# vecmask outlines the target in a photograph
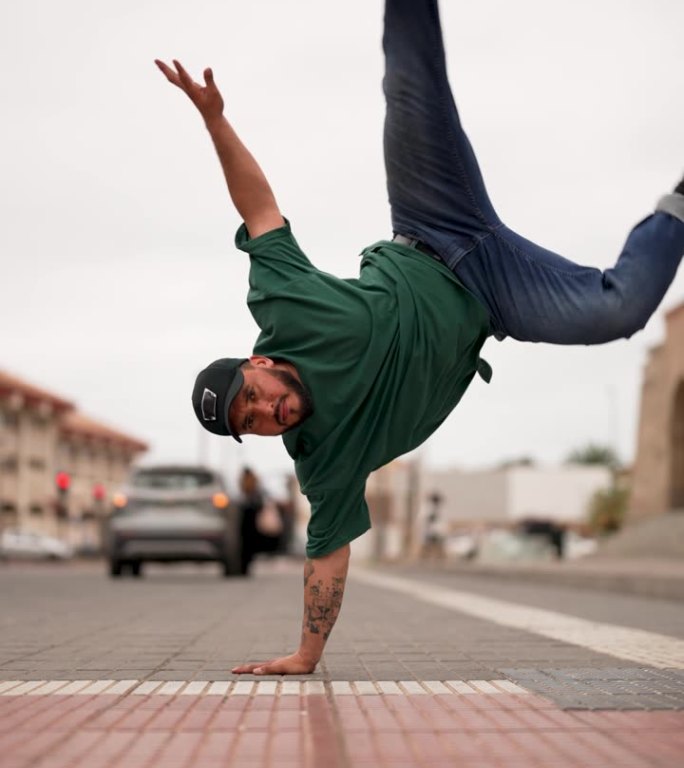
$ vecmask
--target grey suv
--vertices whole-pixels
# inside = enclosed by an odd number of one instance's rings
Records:
[[[199,466],[157,466],[138,469],[132,473],[126,485],[113,498],[113,511],[107,522],[105,537],[110,576],[118,577],[127,569],[135,576],[141,576],[144,561],[170,562],[175,561],[219,561],[225,577],[240,574],[240,512],[238,506],[229,502],[222,479],[215,471]]]

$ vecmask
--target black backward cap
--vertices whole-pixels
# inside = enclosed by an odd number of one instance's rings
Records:
[[[195,413],[201,425],[210,432],[219,435],[231,435],[237,442],[242,442],[239,436],[231,427],[228,416],[231,403],[242,387],[244,379],[240,366],[248,359],[224,358],[213,362],[198,374],[192,394],[192,402]]]

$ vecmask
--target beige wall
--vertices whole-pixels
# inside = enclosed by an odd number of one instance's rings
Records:
[[[529,518],[548,519],[563,523],[578,522],[585,522],[591,500],[597,491],[609,488],[612,482],[612,473],[607,467],[568,465],[556,468],[530,467],[515,467],[507,470],[507,519],[514,520]]]
[[[3,506],[2,523],[5,527],[16,526],[42,530],[50,528],[51,506],[51,495],[49,490],[54,470],[53,458],[56,433],[56,417],[48,403],[29,408],[19,396],[2,403],[0,410],[0,502]]]
[[[124,442],[75,434],[65,438],[60,431],[59,416],[47,401],[30,405],[18,392],[0,400],[0,528],[18,528],[58,536],[77,546],[86,542],[97,545],[100,537],[99,517],[106,511],[109,496],[125,478],[138,452]],[[60,520],[57,515],[57,496],[55,478],[57,471],[66,471],[73,479],[68,495],[67,520]],[[106,498],[101,504],[94,501],[93,493],[95,483],[105,486]]]
[[[79,545],[84,543],[95,544],[99,542],[101,518],[106,514],[111,495],[124,481],[135,458],[135,453],[120,446],[86,437],[71,436],[67,439],[60,439],[57,446],[57,471],[68,472],[72,481],[68,496],[68,523],[64,535],[72,544]],[[101,502],[95,501],[93,492],[96,484],[105,486],[105,499]]]
[[[509,467],[504,469],[474,471],[446,470],[426,473],[424,484],[426,494],[436,490],[444,499],[441,510],[446,521],[461,524],[500,523],[504,524],[526,518],[539,518],[561,522],[582,522],[586,520],[590,500],[596,491],[610,487],[612,477],[610,471],[603,467],[564,466],[560,467]]]
[[[636,456],[630,505],[630,518],[637,519],[662,514],[679,505],[683,507],[681,479],[684,475],[684,397],[681,393],[684,386],[684,303],[670,312],[666,318],[666,337],[664,343],[651,350],[644,372]]]
[[[436,492],[442,495],[443,499],[441,510],[446,520],[477,523],[504,521],[506,517],[507,502],[506,497],[507,491],[506,474],[502,471],[490,471],[486,470],[465,472],[457,469],[425,472],[424,487],[426,494]]]

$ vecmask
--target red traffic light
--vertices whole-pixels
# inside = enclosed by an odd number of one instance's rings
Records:
[[[71,482],[71,478],[69,474],[65,472],[58,472],[55,477],[57,488],[62,491],[65,491],[69,489]]]
[[[94,485],[93,490],[93,498],[97,501],[102,501],[106,495],[105,486],[99,483]]]

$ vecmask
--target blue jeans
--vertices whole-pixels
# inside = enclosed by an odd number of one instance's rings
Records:
[[[605,271],[578,265],[516,234],[500,220],[490,201],[471,145],[464,131],[448,84],[437,0],[386,0],[384,45],[386,69],[383,85],[387,103],[384,136],[385,159],[393,232],[420,240],[434,249],[465,286],[488,308],[492,332],[499,339],[509,336],[519,340],[565,344],[596,344],[630,336],[645,325],[673,280],[684,252],[684,196],[672,194],[662,199],[655,213],[642,220],[630,233],[615,266]]]

